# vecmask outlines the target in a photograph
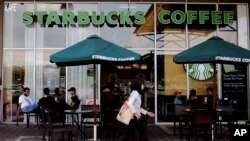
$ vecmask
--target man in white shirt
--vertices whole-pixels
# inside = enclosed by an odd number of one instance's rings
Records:
[[[17,117],[19,114],[21,108],[22,113],[23,112],[38,112],[39,108],[38,110],[38,104],[33,101],[30,97],[28,97],[30,93],[30,89],[27,87],[26,86],[23,90],[23,94],[19,97],[19,105],[17,111]]]

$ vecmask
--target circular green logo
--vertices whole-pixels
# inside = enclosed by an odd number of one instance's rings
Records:
[[[188,67],[189,65],[188,73],[191,78],[198,80],[206,80],[210,78],[214,75],[214,69],[213,64],[208,63],[204,63],[202,64],[189,64]],[[187,69],[187,65],[185,63],[184,67],[186,71]]]

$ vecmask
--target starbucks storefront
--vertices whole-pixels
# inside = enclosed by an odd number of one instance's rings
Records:
[[[221,101],[235,104],[236,108],[241,109],[241,115],[238,120],[249,120],[249,65],[225,64],[217,65],[215,71],[212,64],[177,64],[172,61],[174,55],[207,40],[216,35],[227,41],[238,45],[249,50],[249,8],[247,2],[243,0],[239,3],[231,2],[208,2],[194,1],[190,2],[182,1],[178,2],[152,1],[112,1],[108,2],[64,1],[32,1],[18,2],[12,1],[2,1],[3,10],[1,14],[2,36],[1,45],[1,75],[0,114],[0,122],[11,123],[16,122],[16,111],[18,100],[23,87],[29,87],[31,91],[30,96],[36,103],[42,96],[44,87],[49,87],[52,96],[55,88],[59,87],[65,90],[71,87],[76,87],[78,96],[81,100],[81,104],[86,104],[88,100],[93,99],[93,73],[98,75],[98,99],[99,103],[104,89],[110,85],[123,90],[128,87],[133,79],[143,79],[146,87],[143,106],[155,112],[156,116],[154,122],[158,124],[166,124],[173,121],[168,115],[168,104],[173,103],[174,91],[182,91],[181,98],[183,103],[188,99],[190,89],[195,89],[199,98],[203,100],[207,87],[213,87],[213,76],[217,77],[217,89],[218,97]],[[104,39],[141,54],[143,59],[139,63],[116,66],[112,65],[108,66],[99,65],[96,72],[93,71],[93,65],[89,65],[69,67],[58,67],[49,61],[49,56],[94,34]],[[70,96],[66,93],[66,101],[70,101]]]

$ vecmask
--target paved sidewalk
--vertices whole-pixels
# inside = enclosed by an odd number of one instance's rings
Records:
[[[33,124],[32,123],[28,129],[26,126],[26,124],[22,124],[18,126],[17,126],[14,124],[0,124],[0,140],[3,141],[41,141],[42,139],[42,135],[43,129],[40,128]],[[185,135],[182,139],[179,134],[178,136],[178,130],[176,136],[173,135],[173,126],[171,125],[165,125],[157,126],[153,124],[149,124],[148,127],[149,141],[181,141],[186,140]],[[90,137],[90,139],[93,134],[92,130],[85,133]],[[112,141],[112,137],[109,138],[111,139],[103,139],[106,141]],[[138,139],[137,135],[134,136],[136,136],[134,140],[135,141],[139,140]],[[195,140],[197,141],[201,141],[202,139],[203,138],[199,138]],[[118,139],[116,138],[113,140],[115,141]],[[62,139],[57,139],[57,141],[59,141]],[[217,141],[223,139],[216,139]]]
[[[18,126],[17,126],[14,124],[0,124],[0,140],[3,141],[41,141],[42,139],[42,133],[43,129],[39,129],[37,126],[32,124],[28,129],[26,126],[26,124],[22,124]],[[154,125],[150,125],[148,126],[149,140],[152,141],[164,141],[168,140],[175,141],[181,141],[181,140],[178,136],[174,136],[169,134],[163,129],[158,126]],[[88,135],[90,133],[91,135],[91,131],[88,131]]]

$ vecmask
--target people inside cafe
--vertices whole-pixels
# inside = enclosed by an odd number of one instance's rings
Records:
[[[174,93],[175,98],[174,99],[174,104],[183,104],[183,103],[180,98],[182,92],[180,90],[176,90]]]
[[[196,95],[196,90],[195,89],[191,89],[190,91],[189,98],[187,102],[187,104],[190,104],[192,109],[197,109],[201,108],[201,103],[197,96]]]

